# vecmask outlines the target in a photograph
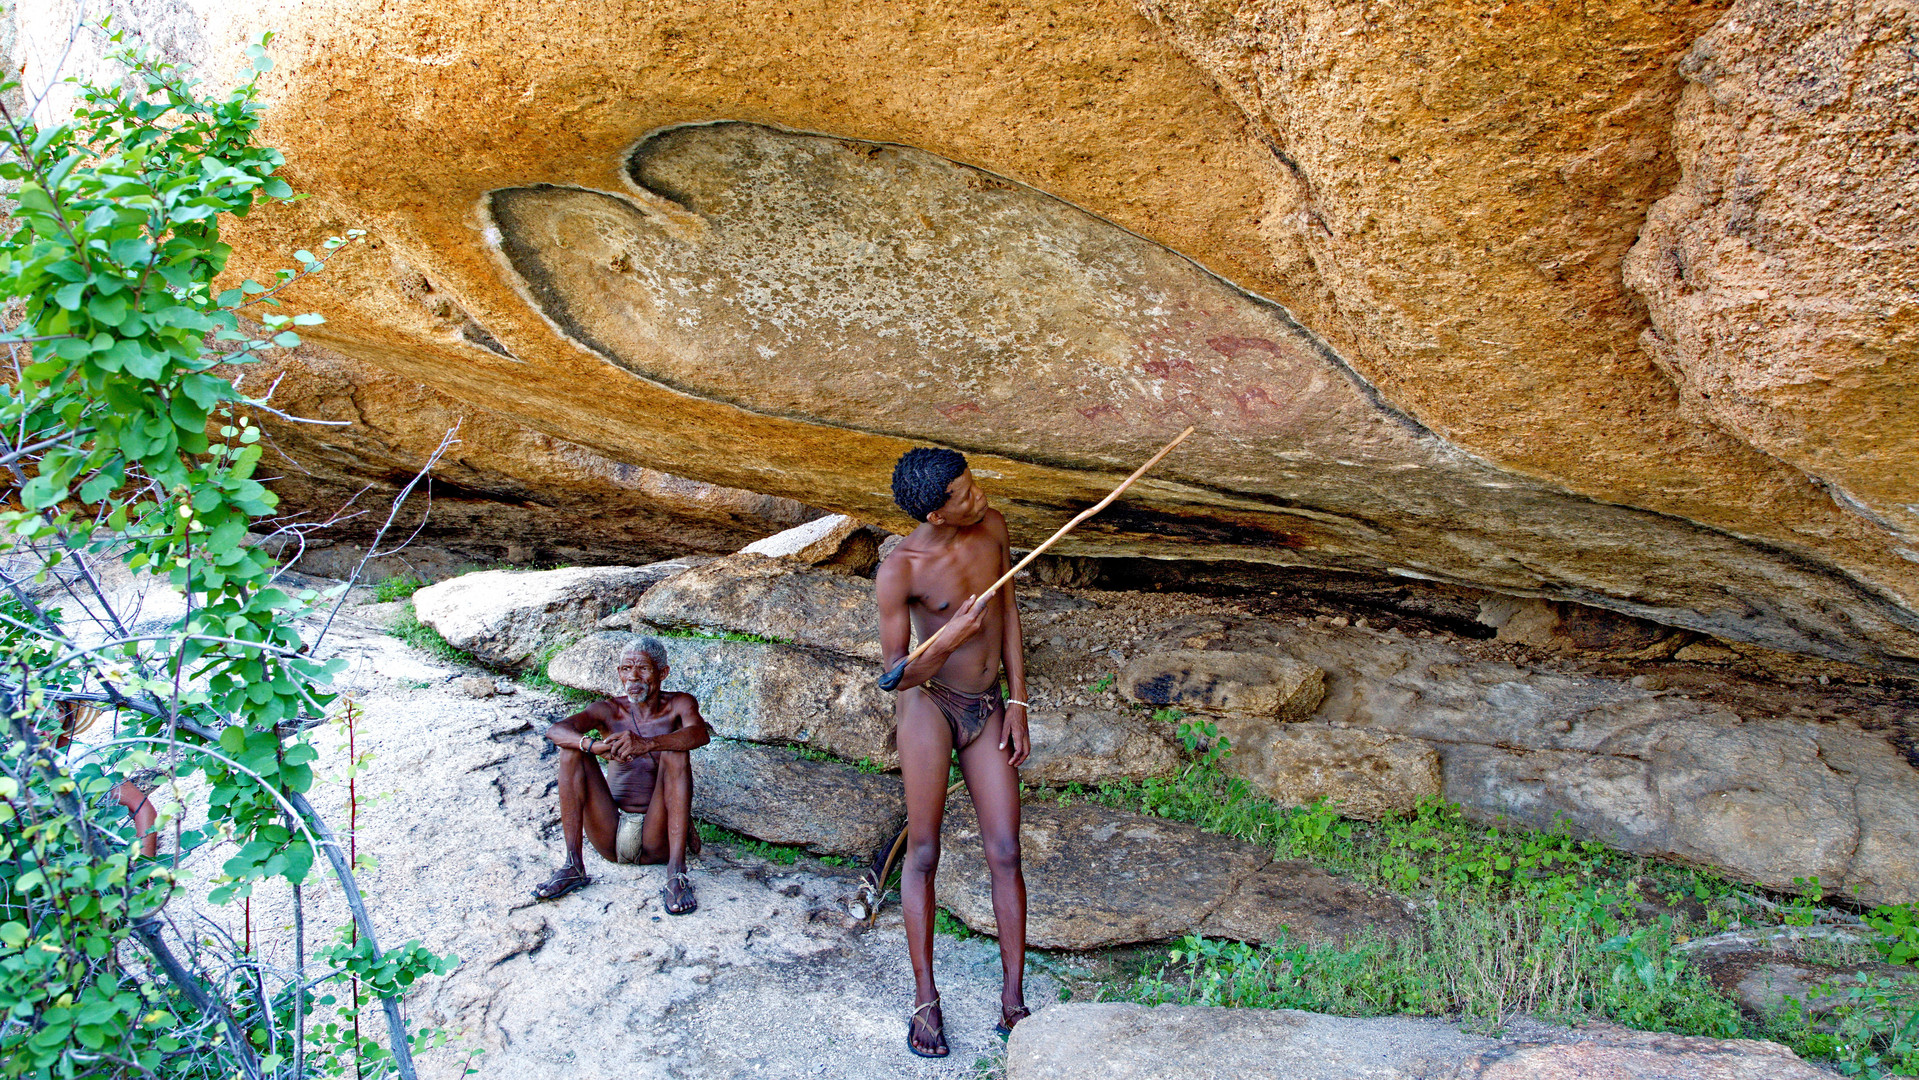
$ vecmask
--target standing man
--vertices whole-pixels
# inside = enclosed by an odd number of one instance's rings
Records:
[[[663,644],[650,636],[626,647],[618,661],[617,680],[625,694],[598,702],[550,727],[545,737],[559,747],[558,789],[567,862],[532,892],[536,900],[554,900],[590,883],[583,864],[582,835],[589,836],[602,858],[616,863],[620,810],[644,814],[639,864],[667,864],[668,879],[660,894],[667,914],[680,915],[697,910],[697,900],[684,867],[688,844],[696,855],[700,845],[691,818],[692,779],[689,752],[710,742],[709,732],[692,694],[660,690],[669,669]],[[609,763],[603,775],[600,759]]]
[[[895,503],[923,524],[894,549],[875,577],[881,646],[888,670],[909,653],[915,630],[922,641],[944,628],[937,641],[906,668],[898,686],[896,724],[908,813],[908,845],[902,866],[901,901],[917,993],[908,1031],[908,1049],[923,1057],[943,1057],[949,1053],[933,974],[934,882],[949,769],[954,753],[975,807],[990,873],[1003,971],[1001,1034],[1029,1015],[1022,993],[1027,900],[1020,862],[1019,766],[1030,753],[1021,632],[1011,582],[992,595],[978,595],[1010,568],[1009,534],[1002,514],[992,509],[959,452],[923,447],[901,456],[892,475]],[[1000,686],[1003,671],[1012,697],[1002,703]]]

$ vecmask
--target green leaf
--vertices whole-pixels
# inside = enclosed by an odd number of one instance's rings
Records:
[[[70,311],[79,309],[86,285],[85,281],[75,283],[58,289],[54,294],[54,300],[62,309]]]
[[[143,238],[134,237],[116,241],[111,245],[109,250],[114,260],[124,266],[131,267],[143,266],[153,255],[152,245]]]
[[[126,316],[128,309],[127,300],[121,296],[96,294],[89,302],[87,306],[88,313],[99,322],[108,325],[118,325]]]

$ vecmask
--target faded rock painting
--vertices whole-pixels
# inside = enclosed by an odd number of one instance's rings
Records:
[[[1346,566],[1572,598],[1726,636],[1837,656],[1919,656],[1919,616],[1822,565],[1683,520],[1591,500],[1479,462],[1393,406],[1285,309],[1246,292],[1176,253],[1035,189],[917,149],[728,122],[667,128],[640,141],[627,159],[631,190],[616,193],[543,185],[495,190],[487,199],[491,241],[522,295],[570,340],[635,376],[753,413],[988,452],[1040,465],[1103,471],[1130,468],[1190,423],[1202,431],[1193,451],[1168,460],[1148,497],[1112,509],[1087,527],[1113,539],[1136,534],[1145,548],[1196,556]],[[1843,595],[1849,616],[1821,599]]]

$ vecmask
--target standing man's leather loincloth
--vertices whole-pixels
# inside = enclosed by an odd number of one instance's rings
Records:
[[[604,767],[606,781],[613,800],[622,809],[635,813],[644,813],[650,804],[658,771],[658,753],[650,752],[638,756],[624,764],[607,761]],[[608,736],[621,732],[630,732],[646,738],[655,738],[674,731],[675,719],[670,716],[636,723],[631,717],[631,704],[622,709],[622,717],[609,726]]]
[[[1003,707],[999,683],[995,682],[988,690],[976,694],[959,691],[930,679],[919,687],[936,705],[949,724],[954,750],[961,750],[977,739],[992,716]]]

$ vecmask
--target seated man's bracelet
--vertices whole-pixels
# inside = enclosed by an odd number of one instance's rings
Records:
[[[1007,699],[1005,702],[1006,705],[1018,705],[1022,707],[1030,709],[1030,705],[1025,701],[1016,699]]]

